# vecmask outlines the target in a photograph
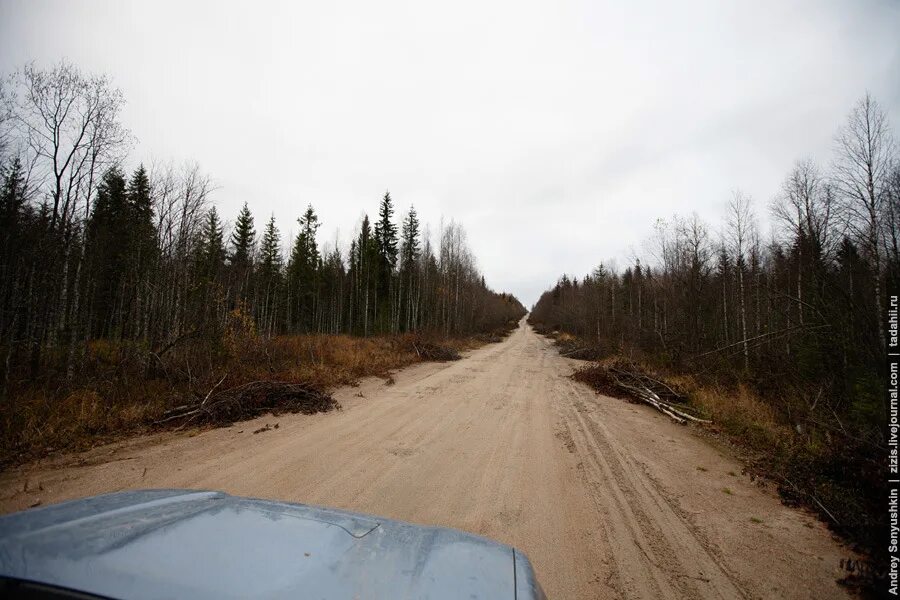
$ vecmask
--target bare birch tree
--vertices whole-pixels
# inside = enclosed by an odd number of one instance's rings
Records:
[[[727,225],[729,242],[734,259],[738,281],[738,303],[743,356],[745,369],[749,370],[749,354],[746,309],[745,274],[747,253],[752,236],[754,227],[751,199],[740,191],[735,191],[729,204],[729,213]]]
[[[870,262],[873,271],[875,314],[880,344],[884,347],[885,342],[882,324],[882,243],[883,221],[888,193],[888,184],[896,153],[890,128],[885,113],[870,94],[866,94],[857,104],[848,116],[847,121],[836,136],[837,156],[834,165],[834,181],[840,196],[841,207],[849,229],[857,239]]]

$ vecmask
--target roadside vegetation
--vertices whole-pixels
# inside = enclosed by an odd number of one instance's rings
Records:
[[[806,159],[796,163],[768,208],[774,228],[769,236],[760,232],[751,198],[734,191],[722,228],[711,228],[696,215],[658,221],[643,258],[621,270],[604,263],[582,279],[564,276],[535,305],[529,319],[539,330],[556,336],[563,355],[601,361],[581,378],[599,380],[608,365],[624,359],[680,390],[730,441],[751,454],[750,470],[774,479],[786,502],[801,503],[818,512],[834,529],[871,551],[881,544],[887,521],[885,485],[888,409],[884,385],[886,288],[895,289],[900,272],[900,157],[887,118],[874,99],[867,95],[856,104],[836,136],[833,160],[825,169]]]
[[[118,119],[125,100],[106,78],[86,75],[68,63],[46,70],[27,67],[3,80],[0,125],[0,380],[0,463],[17,462],[53,449],[82,447],[105,437],[150,426],[171,408],[257,381],[310,385],[319,391],[422,360],[442,360],[479,341],[497,341],[526,311],[513,296],[492,291],[478,270],[461,224],[450,221],[431,237],[411,204],[401,216],[386,191],[372,220],[365,214],[348,246],[318,244],[319,219],[311,204],[298,215],[296,236],[285,240],[273,216],[260,225],[246,203],[228,228],[213,202],[214,186],[196,165],[157,165],[148,170],[128,156],[134,140]]]
[[[291,412],[315,412],[338,407],[327,401],[329,390],[342,385],[355,385],[362,377],[379,376],[391,381],[391,371],[425,360],[451,360],[461,352],[500,338],[503,329],[489,336],[448,337],[413,333],[362,337],[343,334],[311,334],[260,336],[252,328],[228,328],[221,341],[197,341],[180,345],[161,357],[141,344],[96,339],[87,343],[75,377],[66,379],[62,361],[56,371],[48,370],[38,379],[12,379],[6,400],[12,409],[4,414],[1,466],[36,458],[55,450],[84,449],[130,434],[197,425],[224,425],[269,410]],[[194,405],[242,390],[246,386],[264,387],[262,397],[242,398],[240,411],[178,418],[176,407]],[[284,403],[282,393],[295,383],[307,387],[303,396]]]

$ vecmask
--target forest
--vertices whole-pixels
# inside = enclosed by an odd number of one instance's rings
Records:
[[[446,340],[498,333],[526,313],[515,297],[490,290],[479,270],[460,223],[443,223],[433,240],[412,205],[399,216],[391,195],[384,191],[373,218],[364,215],[349,248],[320,245],[316,236],[321,225],[312,204],[298,215],[296,236],[285,240],[273,216],[258,222],[248,200],[229,226],[214,204],[214,181],[194,163],[127,167],[136,140],[120,121],[125,99],[106,77],[86,74],[65,61],[48,70],[27,66],[3,79],[0,136],[0,377],[2,384],[4,460],[31,447],[33,438],[48,444],[71,444],[70,417],[90,413],[82,433],[105,432],[124,426],[123,407],[147,417],[138,388],[153,389],[171,404],[182,393],[197,393],[226,364],[248,370],[265,362],[266,369],[292,379],[304,377],[273,366],[275,349],[282,345],[282,367],[298,360],[286,344],[323,369],[340,367],[313,352],[344,345],[363,355],[394,346],[407,335]],[[403,358],[366,361],[375,372],[408,359],[412,346],[406,343]],[[368,373],[355,356],[351,376]],[[261,355],[248,358],[247,349],[258,346]],[[353,342],[345,337],[372,338],[370,342]],[[331,335],[329,344],[312,338]]]
[[[620,271],[604,263],[582,278],[563,276],[535,305],[529,319],[545,332],[563,332],[581,340],[574,345],[595,347],[598,357],[626,357],[683,382],[688,376],[699,402],[736,442],[755,453],[764,472],[774,477],[786,495],[811,506],[836,528],[874,547],[886,527],[883,498],[888,416],[884,369],[887,290],[895,290],[900,272],[900,158],[888,118],[875,99],[866,94],[854,107],[836,133],[832,161],[824,167],[807,158],[796,162],[767,206],[761,207],[739,190],[728,200],[725,223],[710,225],[695,215],[657,220],[642,257]],[[771,234],[760,232],[757,211],[768,211]]]
[[[133,155],[137,139],[122,123],[123,95],[107,77],[87,74],[66,61],[46,70],[28,66],[3,78],[0,96],[0,465],[16,464],[59,449],[78,449],[165,422],[173,411],[251,390],[265,394],[284,384],[306,395],[377,374],[390,382],[390,371],[421,360],[453,358],[458,350],[501,339],[527,311],[513,295],[493,291],[484,280],[461,223],[443,221],[433,237],[410,201],[400,210],[389,192],[377,190],[348,245],[319,243],[321,223],[313,205],[300,197],[294,235],[286,237],[275,218],[250,206],[266,206],[266,198],[248,198],[236,215],[222,215],[215,204],[215,181],[194,162],[141,164]],[[823,166],[808,158],[797,161],[765,207],[737,189],[727,201],[725,221],[711,226],[695,214],[657,220],[642,253],[621,270],[606,262],[584,276],[563,275],[535,304],[528,319],[536,329],[604,361],[627,359],[684,391],[721,434],[748,453],[749,471],[775,481],[786,501],[808,505],[845,536],[873,549],[886,525],[882,503],[888,420],[884,365],[887,297],[900,277],[900,154],[887,116],[873,97],[865,95],[836,129],[833,157]]]

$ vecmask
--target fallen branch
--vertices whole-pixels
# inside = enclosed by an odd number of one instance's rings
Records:
[[[645,387],[639,387],[625,383],[615,377],[614,380],[619,387],[629,392],[631,396],[638,399],[662,412],[680,424],[685,424],[686,420],[677,411],[662,403],[654,393]]]
[[[201,403],[201,407],[206,405],[214,391],[222,384],[227,376],[227,372],[209,391],[204,399]]]
[[[809,331],[821,329],[830,327],[826,324],[821,325],[796,325],[784,328],[773,332],[769,332],[747,338],[718,348],[689,357],[689,360],[696,360],[707,356],[713,354],[721,353],[727,350],[769,338],[786,334],[799,330],[805,330]]]
[[[621,394],[636,401],[642,402],[654,408],[680,424],[685,424],[689,421],[697,423],[711,423],[711,420],[701,418],[689,412],[694,409],[684,403],[686,398],[667,384],[639,371],[632,365],[624,366],[621,363],[607,367],[599,365],[576,372],[576,378],[586,382],[601,392]]]
[[[569,356],[576,353],[586,350],[586,348],[585,347],[581,347],[564,353],[561,353],[560,356],[565,357]]]
[[[419,341],[420,342],[413,342],[413,347],[419,357],[425,360],[439,362],[461,360],[461,355],[454,349],[448,346]]]
[[[309,384],[272,381],[254,381],[216,392],[216,388],[225,380],[224,376],[210,391],[203,400],[195,403],[181,405],[165,412],[159,420],[155,421],[153,425],[161,425],[176,422],[182,427],[192,424],[208,424],[226,425],[241,420],[253,417],[262,412],[286,412],[310,414],[329,411],[340,406],[330,394]]]
[[[814,494],[802,490],[792,481],[782,474],[781,478],[786,482],[789,483],[798,495],[806,496],[816,503],[823,512],[833,521],[835,525],[840,526],[840,523],[834,515],[824,506]]]

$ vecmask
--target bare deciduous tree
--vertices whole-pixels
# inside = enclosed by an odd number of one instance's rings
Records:
[[[26,148],[37,160],[41,178],[46,184],[46,191],[52,202],[50,230],[64,229],[74,214],[79,199],[89,206],[89,196],[98,170],[120,158],[129,140],[129,134],[118,121],[124,101],[121,91],[113,87],[106,76],[88,76],[69,63],[63,61],[47,71],[31,65],[27,66],[13,76],[14,87],[10,92],[10,115],[13,126]]]
[[[845,124],[837,133],[837,157],[834,164],[834,181],[840,196],[841,207],[848,227],[857,239],[870,261],[874,274],[875,314],[882,348],[885,342],[882,326],[882,305],[880,276],[882,268],[882,246],[881,242],[885,204],[888,196],[888,185],[896,151],[886,115],[872,96],[867,93],[851,111]]]
[[[813,279],[817,277],[823,260],[830,258],[835,248],[833,229],[834,197],[833,189],[824,178],[815,164],[809,158],[797,162],[783,183],[781,191],[772,204],[772,213],[782,224],[793,239],[797,240],[798,266],[796,270],[796,292],[798,320],[801,325],[804,321],[804,273],[808,268],[812,273]]]
[[[113,87],[106,77],[87,76],[66,61],[48,69],[41,69],[29,64],[9,78],[4,104],[8,127],[4,126],[5,133],[16,140],[15,152],[28,167],[29,184],[35,195],[48,204],[47,236],[40,239],[43,245],[38,254],[49,264],[41,269],[39,287],[43,291],[36,299],[40,305],[32,313],[39,323],[32,323],[26,328],[36,336],[34,344],[48,335],[51,344],[69,329],[70,359],[79,333],[76,323],[82,308],[80,296],[84,245],[73,255],[71,250],[79,235],[79,227],[89,218],[93,195],[100,172],[120,159],[127,148],[130,137],[118,120],[124,102],[121,92]],[[48,265],[57,265],[59,269],[50,269]]]
[[[747,252],[754,233],[755,227],[750,198],[739,191],[735,191],[729,204],[729,214],[727,223],[729,244],[734,257],[738,280],[738,298],[742,345],[745,365],[745,369],[749,369],[749,351],[747,329],[745,284],[744,277],[746,268]]]
[[[895,164],[888,178],[886,189],[887,195],[885,205],[885,217],[883,225],[884,232],[883,237],[884,243],[895,269],[900,267],[900,240],[898,240],[898,232],[900,232],[900,161],[895,160]]]

